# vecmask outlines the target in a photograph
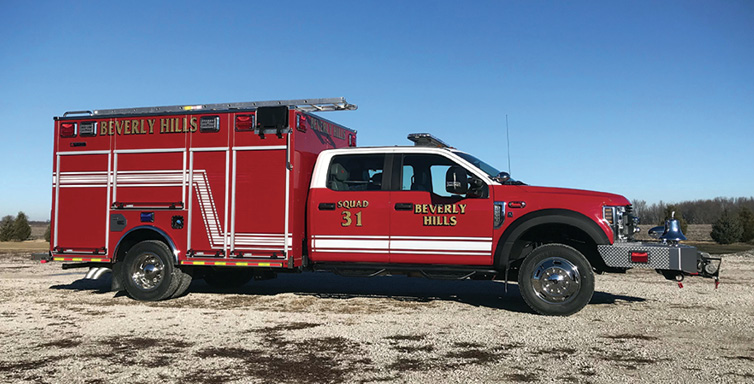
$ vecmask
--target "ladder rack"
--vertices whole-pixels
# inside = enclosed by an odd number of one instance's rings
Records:
[[[249,102],[206,104],[131,108],[94,110],[93,112],[85,111],[65,112],[64,117],[70,114],[88,114],[93,117],[151,114],[159,114],[189,112],[214,112],[240,110],[254,110],[260,107],[283,106],[305,112],[337,111],[344,110],[357,110],[357,105],[348,103],[342,96],[338,98],[325,98],[282,100]]]

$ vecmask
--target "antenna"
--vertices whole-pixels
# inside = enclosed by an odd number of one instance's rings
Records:
[[[511,166],[510,153],[510,148],[509,131],[508,120],[508,116],[506,113],[506,137],[507,145],[508,165],[508,174],[512,174]]]

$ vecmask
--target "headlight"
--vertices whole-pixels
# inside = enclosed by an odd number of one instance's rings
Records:
[[[628,205],[629,206],[603,206],[603,218],[611,227],[614,233],[614,240],[628,240],[632,239],[634,233],[638,230],[637,225],[640,219],[632,214],[632,206]]]

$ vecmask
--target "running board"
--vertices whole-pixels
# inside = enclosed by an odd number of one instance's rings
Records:
[[[355,277],[367,277],[397,275],[407,275],[411,277],[423,277],[431,279],[452,280],[457,280],[470,278],[475,279],[483,279],[494,280],[500,272],[493,269],[476,266],[421,265],[413,264],[378,264],[356,263],[314,263],[311,268],[316,271],[327,271],[335,273],[342,276]]]

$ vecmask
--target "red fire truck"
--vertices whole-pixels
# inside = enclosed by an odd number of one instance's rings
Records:
[[[661,233],[662,243],[633,242],[638,221],[627,198],[618,195],[588,191],[527,186],[471,155],[448,146],[429,134],[409,134],[414,146],[356,148],[356,132],[313,113],[357,109],[342,98],[331,98],[66,112],[55,120],[51,248],[41,261],[61,261],[64,268],[89,267],[89,279],[111,271],[113,290],[125,290],[136,300],[161,300],[184,295],[193,279],[203,278],[211,286],[232,286],[281,274],[323,269],[350,276],[398,274],[436,278],[518,280],[522,297],[538,314],[567,315],[577,312],[589,302],[595,289],[593,273],[623,272],[631,268],[652,268],[679,282],[687,273],[717,278],[720,261],[677,242],[684,237],[672,220]]]

